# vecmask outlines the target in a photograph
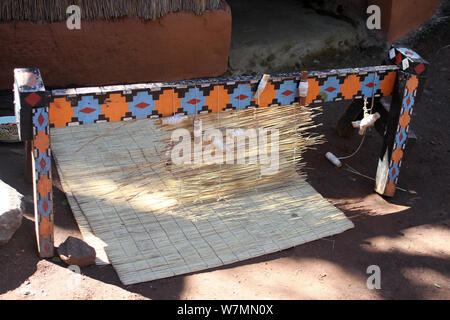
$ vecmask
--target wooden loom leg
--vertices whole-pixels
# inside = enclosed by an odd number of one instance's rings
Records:
[[[31,147],[32,169],[32,178],[34,198],[34,204],[36,233],[39,255],[42,257],[53,257],[54,253],[54,242],[53,229],[54,227],[52,183],[51,170],[51,157],[49,135],[49,127],[48,106],[35,108],[32,111],[32,125],[33,129]]]
[[[375,191],[382,195],[391,197],[394,196],[398,179],[407,139],[414,104],[420,79],[415,75],[399,71],[390,109],[387,122],[382,151],[379,159],[376,176]]]
[[[51,160],[49,130],[49,93],[45,89],[40,72],[37,68],[16,68],[14,71],[14,104],[20,140],[24,141],[25,153],[25,178],[32,183],[33,188],[35,227],[39,256],[43,257],[53,257],[54,253],[53,218],[53,203],[51,169]]]

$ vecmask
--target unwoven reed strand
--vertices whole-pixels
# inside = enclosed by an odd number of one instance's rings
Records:
[[[148,20],[154,20],[173,12],[184,11],[192,12],[199,15],[207,11],[212,11],[224,8],[223,0],[0,0],[0,22],[15,21],[27,21],[36,22],[41,21],[50,22],[63,21],[67,19],[66,9],[71,5],[78,5],[81,9],[81,18],[85,20],[103,19],[107,20],[126,16]]]
[[[167,133],[160,138],[159,142],[165,145],[161,154],[161,160],[147,165],[155,168],[164,169],[169,178],[165,180],[165,197],[178,199],[182,204],[187,205],[202,201],[214,201],[219,199],[225,199],[253,191],[257,188],[274,188],[284,185],[290,180],[303,175],[301,170],[304,166],[302,154],[307,150],[324,141],[323,137],[317,134],[311,133],[310,130],[319,125],[314,122],[314,118],[319,114],[320,108],[303,107],[297,104],[292,105],[266,108],[248,109],[220,113],[220,122],[215,113],[196,115],[197,119],[202,120],[203,132],[212,129],[219,129],[222,133],[226,135],[226,129],[239,128],[243,129],[254,128],[271,130],[276,129],[279,133],[278,149],[279,155],[279,165],[278,172],[273,175],[261,175],[261,162],[249,163],[250,156],[255,156],[257,160],[259,150],[257,145],[250,145],[248,138],[245,143],[246,147],[245,160],[240,153],[234,152],[234,164],[194,164],[174,165],[170,160],[168,155],[173,145],[170,141],[173,130],[182,128],[189,131],[193,140],[193,122],[195,117],[189,116],[187,120],[174,125],[168,125],[158,124],[158,129]],[[202,152],[209,151],[211,147],[206,140],[203,144]],[[273,139],[268,139],[268,150],[274,150],[274,143]],[[224,144],[231,149],[232,145],[228,144],[225,135],[223,139]],[[137,173],[132,179],[140,179]],[[238,164],[240,159],[245,164]],[[225,151],[222,158],[226,158]]]

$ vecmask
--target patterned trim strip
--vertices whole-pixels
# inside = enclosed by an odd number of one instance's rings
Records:
[[[50,103],[50,126],[55,127],[127,120],[169,116],[179,113],[188,114],[223,111],[256,107],[264,107],[276,105],[286,105],[299,101],[299,94],[298,90],[301,74],[285,74],[271,76],[270,80],[259,98],[255,100],[254,95],[257,89],[259,78],[251,77],[241,77],[234,79],[227,79],[223,78],[155,84],[144,84],[71,89],[53,91]],[[371,95],[374,88],[376,97],[392,95],[398,66],[382,66],[368,68],[335,70],[320,72],[310,72],[308,78],[308,93],[306,99],[306,104],[364,98]],[[218,105],[217,96],[220,100]]]
[[[39,252],[41,257],[52,257],[54,253],[53,222],[53,202],[52,185],[51,162],[51,157],[49,133],[49,107],[32,108],[33,142],[32,147],[33,186],[35,206],[36,232]]]
[[[399,120],[394,142],[393,150],[389,166],[388,177],[388,182],[384,194],[387,196],[392,196],[394,195],[399,175],[403,156],[406,145],[415,99],[419,83],[418,77],[415,75],[409,75],[404,92],[402,100],[402,103]]]
[[[32,168],[32,179],[34,198],[34,209],[36,233],[39,255],[42,257],[53,257],[54,253],[53,220],[53,202],[51,168],[51,158],[49,132],[49,117],[48,94],[45,90],[40,73],[38,69],[15,69],[14,74],[15,78],[14,89],[16,119],[20,134],[20,140],[25,141],[25,145],[31,146],[31,150],[26,147],[27,157],[26,155],[27,168]],[[27,162],[31,159],[31,163]]]

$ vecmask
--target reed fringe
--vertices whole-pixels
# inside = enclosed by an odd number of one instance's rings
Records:
[[[79,5],[81,9],[81,18],[84,20],[105,19],[107,20],[126,16],[148,20],[154,20],[162,17],[170,13],[181,11],[195,12],[198,16],[206,11],[212,11],[225,8],[225,3],[221,0],[0,0],[0,22],[15,21],[27,21],[36,22],[43,21],[48,22],[65,21],[67,18],[66,10],[69,5]]]
[[[156,126],[162,134],[157,142],[163,145],[159,160],[139,166],[133,166],[129,168],[129,173],[123,178],[121,188],[126,187],[129,180],[136,184],[145,183],[147,177],[141,175],[141,168],[146,167],[152,167],[155,172],[165,171],[164,186],[161,197],[167,199],[173,199],[172,203],[189,206],[199,202],[208,202],[226,199],[258,190],[271,189],[284,186],[292,180],[303,176],[302,169],[305,165],[302,156],[305,151],[323,142],[323,137],[309,132],[312,128],[319,126],[312,121],[319,113],[321,109],[302,106],[296,103],[292,105],[266,108],[247,109],[220,113],[220,121],[217,121],[217,113],[212,113],[189,116],[187,120],[179,123],[168,125],[162,121]],[[194,143],[194,120],[202,120],[202,134],[208,129],[219,129],[223,135],[223,144],[228,148],[233,148],[234,164],[197,164],[193,162],[190,164],[176,165],[171,162],[171,152],[173,145],[171,138],[172,132],[177,129],[185,129],[189,131],[191,136],[191,147]],[[245,154],[239,153],[234,149],[237,141],[226,140],[226,130],[232,128],[267,130],[276,129],[279,133],[278,149],[279,157],[279,165],[278,172],[273,175],[261,175],[261,167],[269,164],[261,164],[258,153],[258,145],[252,145],[249,138],[245,140]],[[202,153],[209,152],[213,149],[218,153],[218,148],[211,148],[211,143],[203,141]],[[270,138],[268,142],[268,151],[274,150],[274,141]],[[155,211],[168,209],[167,204],[161,203],[161,208],[151,207]],[[252,156],[256,156],[256,163],[249,163]],[[226,159],[226,151],[223,151],[223,159]]]

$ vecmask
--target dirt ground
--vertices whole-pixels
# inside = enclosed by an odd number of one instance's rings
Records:
[[[411,43],[412,47],[431,63],[426,87],[422,101],[415,106],[412,127],[418,141],[410,140],[401,170],[399,186],[407,191],[398,190],[394,198],[384,198],[373,192],[374,181],[332,166],[324,157],[325,152],[330,151],[340,156],[352,153],[361,140],[357,134],[349,138],[339,138],[333,128],[344,108],[345,104],[327,104],[318,120],[324,124],[317,130],[325,135],[327,142],[305,155],[308,181],[325,197],[345,213],[355,223],[355,228],[335,236],[319,240],[276,253],[209,270],[128,286],[123,286],[111,265],[82,267],[82,282],[75,289],[69,284],[70,272],[63,263],[49,259],[39,259],[36,249],[33,216],[27,213],[20,228],[9,243],[0,249],[0,300],[5,299],[450,299],[450,196],[450,144],[449,79],[450,27],[447,23],[431,29]],[[23,177],[24,161],[23,146],[19,144],[0,144],[0,178],[24,194],[31,195],[31,186],[25,183]],[[82,237],[57,179],[54,180],[55,215],[55,241],[57,246],[69,236]],[[346,54],[318,57],[308,69],[324,69],[330,67],[375,65],[381,61],[382,50],[374,48]],[[360,153],[344,162],[367,176],[374,176],[382,140],[374,130],[369,133]],[[381,290],[368,290],[366,268],[371,265],[378,265],[381,270]]]

